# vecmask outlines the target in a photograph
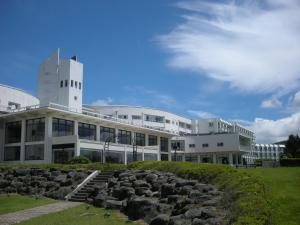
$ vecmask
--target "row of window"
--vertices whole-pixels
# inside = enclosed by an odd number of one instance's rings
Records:
[[[26,145],[25,148],[25,160],[44,160],[44,145],[42,144],[38,145]],[[4,161],[19,161],[20,159],[20,146],[8,146],[4,148]]]
[[[223,147],[224,145],[224,143],[222,142],[218,142],[217,145],[217,147]],[[201,145],[203,146],[201,147],[205,148],[209,147],[209,144],[205,143]],[[197,146],[194,144],[189,144],[189,148],[194,148]]]
[[[36,119],[31,119],[26,121],[26,142],[43,141],[45,136],[45,118],[38,118]],[[63,136],[69,136],[74,134],[74,121],[66,120],[65,119],[53,118],[52,125],[52,131],[54,137]],[[17,143],[21,142],[21,129],[22,125],[20,120],[19,121],[6,123],[5,143]],[[78,132],[79,138],[83,139],[92,140],[96,140],[96,125],[83,123],[78,123]],[[100,141],[106,142],[109,138],[111,142],[116,142],[116,133],[114,128],[100,126]],[[132,144],[132,138],[131,131],[122,130],[118,130],[117,138],[119,144]],[[135,136],[134,136],[136,144],[140,146],[145,146],[145,134],[141,133],[135,133]],[[157,136],[149,135],[148,138],[148,142],[149,146],[153,146],[158,144]],[[164,146],[165,139],[161,138]]]
[[[79,89],[80,91],[82,87],[82,86],[81,82],[76,82],[78,81],[71,80],[70,83],[70,87],[74,87]],[[69,80],[61,80],[60,83],[60,87],[62,88],[65,87],[63,86],[68,87]]]

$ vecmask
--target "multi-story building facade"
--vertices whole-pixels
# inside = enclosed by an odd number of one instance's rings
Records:
[[[83,87],[83,64],[78,61],[76,56],[69,59],[61,59],[59,49],[41,64],[39,71],[38,88],[37,98],[18,89],[0,85],[0,104],[4,103],[5,114],[0,115],[0,161],[9,162],[17,162],[60,163],[69,161],[73,156],[82,155],[86,156],[93,161],[128,163],[135,157],[139,160],[168,160],[175,159],[181,161],[204,162],[235,164],[241,164],[251,159],[246,157],[253,150],[255,137],[253,132],[235,123],[231,123],[218,118],[198,120],[192,120],[172,113],[157,109],[136,106],[114,105],[97,106],[93,105],[82,105]],[[170,147],[172,138],[173,149]]]
[[[279,144],[255,144],[255,147],[253,151],[252,155],[254,159],[270,159],[275,161],[279,161],[280,160],[280,156],[284,153],[285,145]]]
[[[13,109],[5,107],[5,114],[0,115],[0,161],[7,162],[50,163],[59,163],[68,162],[73,156],[82,155],[89,157],[91,160],[99,162],[107,162],[126,163],[132,161],[134,155],[139,160],[170,160],[171,154],[171,146],[170,139],[175,135],[166,130],[144,124],[140,124],[110,116],[101,114],[88,108],[83,110],[82,105],[82,94],[83,88],[82,79],[83,75],[82,64],[78,62],[76,57],[61,60],[59,56],[59,51],[55,51],[41,66],[40,69],[38,91],[39,103],[37,99],[32,97],[26,104],[15,107]],[[1,91],[1,96],[9,100],[11,95],[17,95],[19,91],[11,88],[9,95]]]

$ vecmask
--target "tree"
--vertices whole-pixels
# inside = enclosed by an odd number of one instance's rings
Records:
[[[289,157],[290,157],[294,158],[298,156],[300,151],[300,139],[298,135],[298,134],[296,135],[290,135],[286,143],[285,154]]]

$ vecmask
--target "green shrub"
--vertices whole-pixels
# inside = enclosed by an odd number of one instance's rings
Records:
[[[300,158],[282,158],[280,161],[280,165],[283,166],[300,166]]]
[[[127,166],[130,168],[141,169],[153,169],[161,171],[171,172],[181,177],[195,179],[205,183],[211,183],[225,192],[224,201],[224,206],[230,210],[231,218],[231,224],[238,225],[265,225],[270,224],[270,219],[271,211],[269,203],[268,203],[265,191],[265,185],[260,178],[247,174],[242,170],[238,170],[226,165],[214,164],[209,164],[203,163],[199,164],[186,162],[168,162],[147,161],[143,162],[135,162]]]
[[[255,162],[258,163],[262,163],[264,161],[273,161],[273,159],[267,158],[263,159],[256,159]]]
[[[72,158],[69,163],[72,164],[87,164],[91,163],[91,160],[84,156],[76,156]]]

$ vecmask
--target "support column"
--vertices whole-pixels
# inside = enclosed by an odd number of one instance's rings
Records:
[[[22,119],[21,124],[21,139],[20,154],[20,162],[24,162],[25,160],[25,141],[26,135],[25,137],[26,133],[26,120],[24,119]]]
[[[160,142],[160,138],[161,137],[157,136],[157,147],[158,145],[157,159],[159,161],[161,161],[161,149]]]
[[[126,166],[128,164],[127,159],[127,149],[125,145],[124,148],[124,162]]]
[[[231,153],[229,153],[229,164],[232,165],[233,165],[233,154]]]
[[[145,161],[144,156],[144,148],[146,147],[142,147],[142,161]]]
[[[117,128],[115,128],[115,135],[116,139],[115,137],[115,143],[118,143],[118,133],[119,129]]]
[[[100,125],[96,125],[96,141],[99,142],[100,142],[100,136],[101,138],[100,133]]]
[[[172,161],[171,148],[172,150],[171,146],[172,148],[171,143],[171,138],[168,138],[168,161]]]
[[[47,163],[51,163],[55,160],[53,160],[52,143],[52,135],[53,137],[52,128],[52,116],[49,116],[45,118],[45,132],[44,149],[44,159]]]
[[[149,146],[149,135],[147,134],[145,134],[145,146]]]
[[[80,154],[80,141],[78,133],[78,121],[74,121],[74,135],[76,136],[75,149],[74,155],[77,156],[81,155]]]
[[[217,162],[217,157],[215,153],[213,153],[213,163],[216,164]]]
[[[198,154],[198,163],[201,163],[201,156],[202,155]]]

